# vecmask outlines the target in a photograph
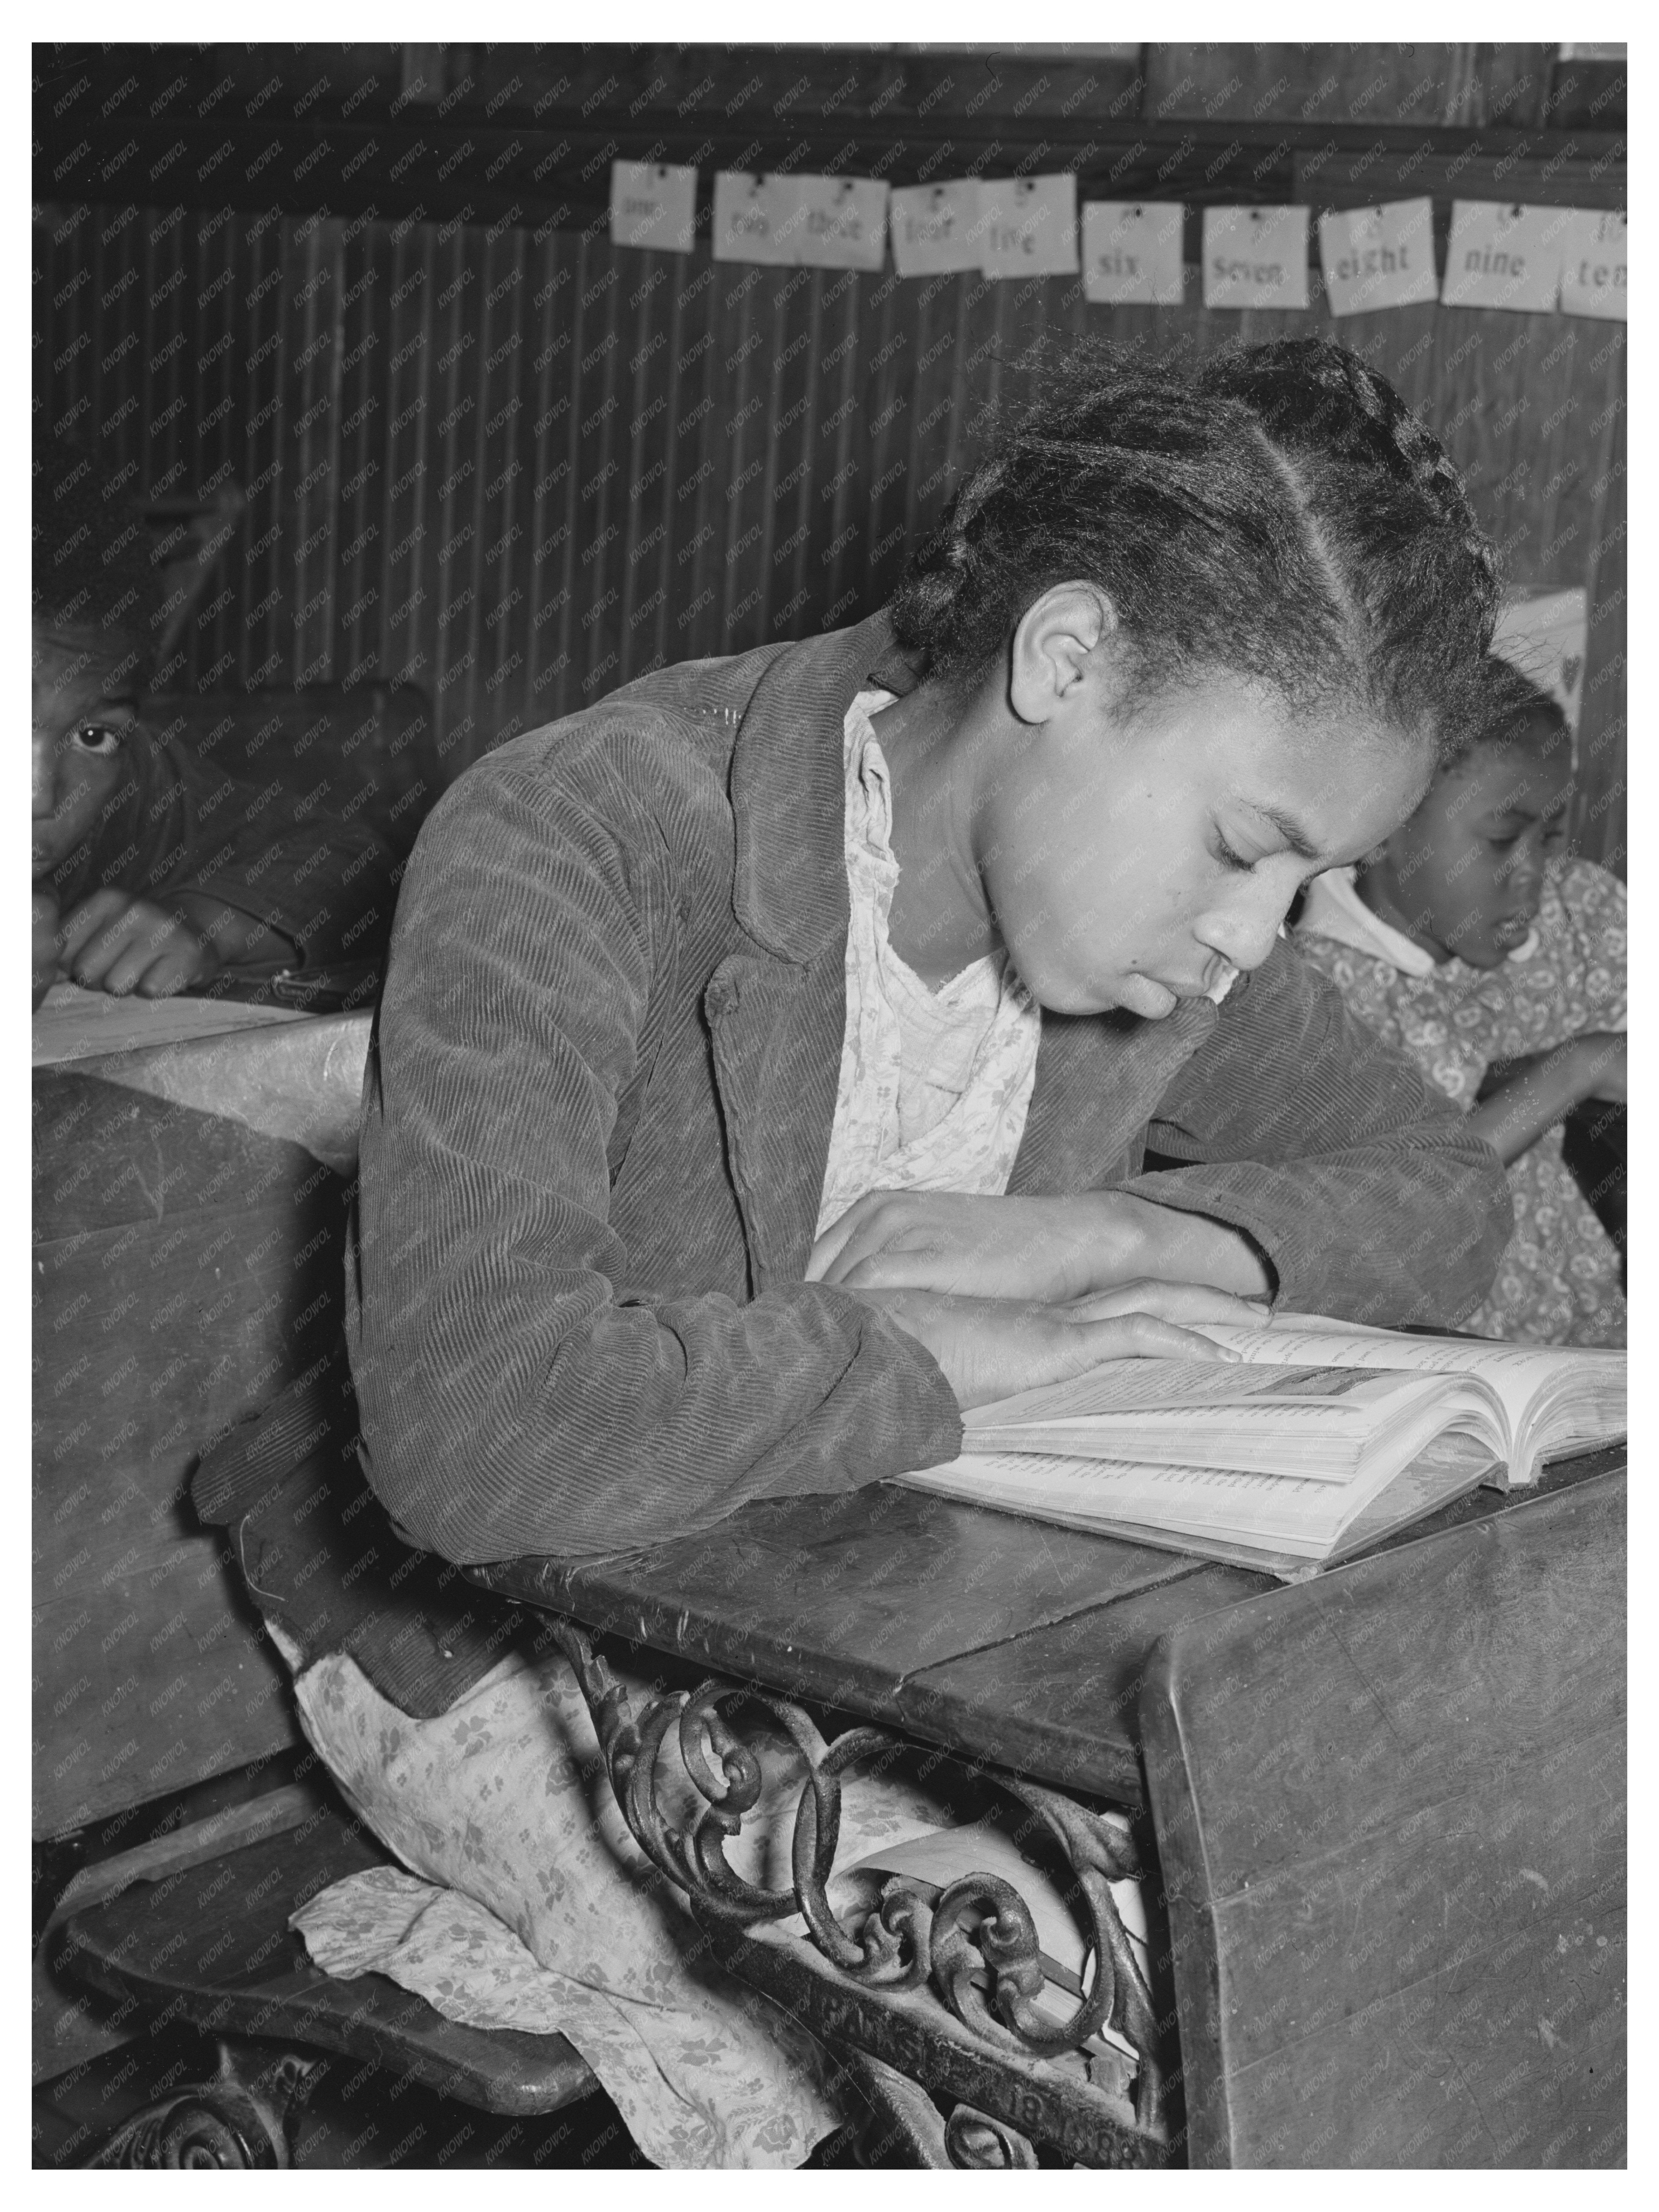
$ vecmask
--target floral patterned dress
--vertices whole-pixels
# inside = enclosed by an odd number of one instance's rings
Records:
[[[1422,975],[1407,972],[1388,949],[1395,933],[1376,927],[1375,951],[1322,933],[1316,924],[1339,909],[1312,898],[1297,935],[1297,948],[1334,981],[1352,1011],[1388,1042],[1410,1054],[1435,1084],[1468,1111],[1490,1064],[1551,1049],[1586,1031],[1622,1031],[1626,1026],[1627,922],[1626,890],[1612,874],[1589,861],[1571,860],[1550,864],[1533,937],[1497,969],[1481,971],[1454,957]],[[1620,1255],[1563,1159],[1563,1129],[1558,1124],[1509,1166],[1516,1226],[1489,1296],[1462,1323],[1474,1332],[1522,1341],[1623,1347],[1626,1338],[1626,1309],[1620,1285]]]

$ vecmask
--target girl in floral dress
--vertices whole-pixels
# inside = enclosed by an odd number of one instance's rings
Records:
[[[1337,984],[1350,1008],[1385,1041],[1413,1054],[1429,1078],[1462,1105],[1507,1164],[1516,1224],[1491,1292],[1464,1323],[1477,1333],[1539,1343],[1623,1346],[1627,1325],[1619,1254],[1563,1159],[1563,1117],[1583,1099],[1626,1100],[1626,913],[1625,887],[1606,869],[1562,852],[1571,789],[1572,743],[1560,706],[1518,671],[1496,658],[1486,665],[1489,711],[1481,738],[1457,764],[1439,772],[1418,811],[1358,868],[1334,870],[1314,882],[1297,928],[1299,949]]]

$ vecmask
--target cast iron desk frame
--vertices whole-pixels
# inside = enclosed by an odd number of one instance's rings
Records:
[[[471,1571],[486,1586],[548,1613],[590,1703],[616,1795],[637,1841],[690,1899],[714,1948],[738,1973],[802,2014],[850,2069],[918,2163],[1006,2166],[1034,2164],[1037,2148],[1088,2166],[1158,2164],[1190,2151],[1212,2163],[1228,2149],[1206,2116],[1188,2143],[1176,2039],[1161,2031],[1106,1888],[1109,1879],[1155,1868],[1164,1827],[1182,1817],[1169,1770],[1149,1792],[1140,1739],[1170,1735],[1171,1657],[1185,1630],[1243,1604],[1268,1627],[1307,1608],[1266,1576],[1103,1537],[1093,1538],[885,1486],[845,1495],[772,1502],[749,1507],[708,1534],[573,1567],[532,1559]],[[937,1894],[896,1881],[862,1917],[838,1922],[823,1893],[835,1853],[840,1771],[906,1737],[935,1744],[1022,1802],[1059,1843],[1075,1873],[1105,1970],[1064,2029],[1038,2016],[1029,2002],[1042,1978],[1030,1914],[1009,1886],[983,1875]],[[760,1698],[805,1753],[810,1772],[798,1807],[792,1891],[751,1890],[726,1867],[722,1847],[753,1801],[759,1774],[731,1723],[745,1695]],[[1625,1465],[1622,1447],[1558,1463],[1529,1493],[1475,1492],[1334,1574],[1365,1577],[1380,1555],[1425,1546],[1455,1555],[1495,1516],[1551,1512],[1550,1501],[1581,1483],[1604,1490]],[[583,1630],[598,1630],[718,1668],[720,1678],[632,1713]],[[657,1761],[673,1736],[706,1802],[689,1833],[678,1832],[661,1809]],[[1216,2044],[1209,1993],[1182,1971],[1179,1929],[1174,1943],[1180,2047],[1196,2055]],[[1105,2018],[1137,2048],[1139,2077],[1133,2088],[1079,2050]],[[826,1745],[799,1698],[837,1709],[861,1723]],[[1185,2099],[1212,2115],[1217,2085],[1206,2081]],[[808,1938],[779,1929],[799,1911]],[[955,2107],[941,2127],[932,2099]]]

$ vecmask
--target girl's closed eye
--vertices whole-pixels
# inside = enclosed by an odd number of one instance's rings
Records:
[[[1222,831],[1218,828],[1216,834],[1215,854],[1223,866],[1232,871],[1247,872],[1251,871],[1256,864],[1255,859],[1247,857],[1234,848]]]

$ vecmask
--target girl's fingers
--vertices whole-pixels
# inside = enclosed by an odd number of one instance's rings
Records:
[[[813,1265],[820,1270],[807,1278],[847,1286],[854,1268],[885,1250],[906,1224],[904,1201],[893,1194],[876,1192],[860,1199],[819,1240],[814,1249]],[[896,1281],[915,1283],[915,1276],[897,1278]]]
[[[130,901],[120,892],[106,890],[94,893],[74,909],[61,926],[59,955],[61,963],[67,968],[76,957],[111,921],[125,911]]]
[[[1079,1334],[1086,1340],[1086,1357],[1079,1366],[1118,1358],[1164,1358],[1237,1363],[1241,1355],[1201,1335],[1142,1312],[1120,1317],[1075,1323]]]
[[[141,995],[149,998],[172,996],[181,991],[194,977],[198,957],[192,947],[170,951],[151,962],[139,979],[137,987]]]
[[[1207,1322],[1258,1328],[1265,1325],[1271,1310],[1265,1301],[1249,1300],[1204,1283],[1158,1281],[1143,1279],[1122,1285],[1105,1292],[1095,1293],[1073,1302],[1070,1310],[1080,1320],[1108,1319],[1135,1313],[1149,1314],[1170,1322]]]
[[[102,979],[102,988],[107,993],[116,995],[130,995],[138,989],[144,975],[154,961],[154,950],[140,938],[127,942],[105,971]]]
[[[841,1281],[842,1278],[836,1269],[848,1245],[869,1217],[872,1204],[872,1195],[867,1194],[843,1212],[816,1239],[805,1271],[805,1280]]]
[[[972,1256],[960,1254],[949,1255],[935,1248],[924,1245],[911,1249],[886,1247],[854,1261],[843,1256],[828,1279],[848,1289],[929,1289],[944,1295],[999,1295],[995,1289],[976,1293]]]

